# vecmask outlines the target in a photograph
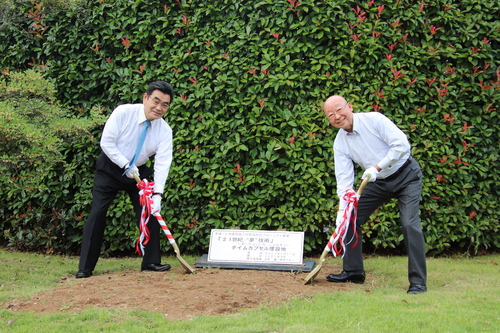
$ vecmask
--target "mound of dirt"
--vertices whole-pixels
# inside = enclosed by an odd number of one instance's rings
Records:
[[[134,270],[95,275],[87,279],[62,278],[56,288],[32,296],[29,301],[11,301],[6,306],[12,311],[33,311],[40,314],[57,313],[77,313],[88,307],[151,311],[163,313],[170,320],[188,320],[201,315],[217,315],[237,312],[242,309],[252,308],[266,304],[276,305],[298,297],[308,298],[318,293],[350,290],[353,284],[336,284],[326,281],[326,274],[341,272],[340,264],[325,264],[312,284],[304,285],[304,279],[308,274],[277,271],[240,270],[209,268],[197,269],[194,274],[187,274],[182,267],[175,267],[167,272],[142,272]]]

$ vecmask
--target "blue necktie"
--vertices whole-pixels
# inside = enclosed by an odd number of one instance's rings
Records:
[[[152,124],[151,123],[148,119],[144,123],[144,127],[141,132],[139,138],[137,145],[136,151],[132,159],[129,163],[128,167],[123,174],[124,175],[133,167],[141,151],[147,132],[148,127]]]

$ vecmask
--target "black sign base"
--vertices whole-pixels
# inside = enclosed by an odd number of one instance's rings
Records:
[[[300,271],[305,272],[309,272],[313,270],[316,264],[314,260],[304,260],[303,264],[301,265],[276,264],[256,263],[225,262],[208,261],[208,254],[205,254],[200,257],[200,259],[194,264],[195,268],[203,268],[210,267],[214,268],[233,269],[260,270],[287,271],[293,272]]]

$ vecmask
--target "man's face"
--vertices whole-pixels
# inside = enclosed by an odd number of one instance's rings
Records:
[[[349,132],[351,132],[353,128],[353,120],[352,105],[346,101],[341,97],[335,97],[327,100],[324,105],[324,112],[331,125],[337,128],[341,128]]]
[[[158,90],[156,90],[149,96],[144,92],[143,99],[144,109],[145,115],[147,120],[153,120],[161,118],[164,116],[170,105],[170,95],[165,94]]]

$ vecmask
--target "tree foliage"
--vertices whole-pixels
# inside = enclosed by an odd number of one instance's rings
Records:
[[[170,81],[178,94],[166,118],[174,130],[175,151],[163,215],[184,251],[206,251],[211,228],[279,229],[306,231],[305,250],[313,252],[322,249],[328,237],[322,230],[333,222],[337,204],[332,146],[336,130],[329,127],[321,111],[322,102],[331,94],[343,94],[359,112],[377,111],[389,116],[409,137],[413,154],[422,167],[425,176],[421,212],[428,249],[437,254],[454,245],[470,250],[499,246],[498,183],[499,120],[500,83],[499,54],[500,26],[500,4],[490,0],[385,1],[309,0],[215,1],[178,0],[170,2],[150,1],[78,1],[78,7],[34,5],[30,10],[38,9],[38,23],[34,19],[22,29],[1,31],[0,66],[11,71],[40,67],[55,85],[55,96],[69,108],[89,109],[92,105],[103,104],[108,112],[118,104],[138,101],[148,82],[159,79]],[[83,165],[72,164],[82,172],[80,182],[71,183],[72,191],[59,202],[39,204],[65,212],[73,234],[77,234],[89,209],[93,154],[98,152],[97,142],[67,148]],[[393,247],[403,248],[396,202],[390,202],[374,214],[365,227],[366,243],[373,248]],[[133,218],[123,211],[129,210],[127,201],[120,197],[110,209],[105,251],[130,249],[136,236]],[[57,249],[69,249],[80,240],[77,236],[55,240]],[[29,209],[26,202],[19,209]]]

